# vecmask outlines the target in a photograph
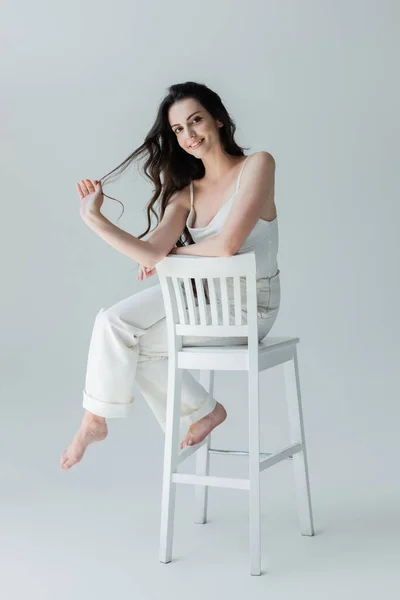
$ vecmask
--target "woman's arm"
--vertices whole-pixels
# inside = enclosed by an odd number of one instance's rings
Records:
[[[153,266],[160,258],[155,249],[148,240],[140,240],[132,235],[116,226],[99,212],[92,212],[90,215],[86,216],[84,220],[88,227],[94,231],[98,235],[117,250],[137,262],[147,267]]]
[[[183,192],[176,192],[169,202],[165,209],[162,220],[146,241],[135,237],[111,223],[100,211],[103,201],[103,196],[101,186],[97,181],[83,180],[77,186],[81,201],[80,214],[85,223],[97,234],[117,250],[145,267],[152,267],[166,256],[176,244],[184,228],[188,211]]]
[[[172,254],[211,257],[223,257],[232,256],[231,252],[224,242],[221,235],[217,234],[202,241],[197,243],[172,249],[170,253]]]
[[[157,229],[157,236],[152,235],[146,240],[140,240],[123,230],[117,227],[99,212],[95,213],[91,213],[85,220],[86,224],[96,233],[117,250],[132,259],[146,267],[152,267],[158,262],[168,255],[168,249],[170,245],[168,238],[165,234],[165,222],[163,227],[159,229],[161,222]],[[184,246],[177,248],[170,248],[169,254],[200,256],[232,256],[229,250],[224,244],[221,236],[218,234],[202,241],[188,246]],[[164,234],[163,239],[164,243],[160,245],[160,235],[163,229]]]

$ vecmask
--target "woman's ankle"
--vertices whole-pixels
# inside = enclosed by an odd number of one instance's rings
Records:
[[[105,424],[106,420],[105,417],[99,416],[87,410],[85,410],[84,419],[88,421],[94,422],[102,424]]]

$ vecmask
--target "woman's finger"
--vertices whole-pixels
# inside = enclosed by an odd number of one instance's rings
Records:
[[[139,265],[138,275],[137,278],[138,280],[142,280],[145,278],[147,278],[152,275],[156,272],[156,268],[155,267],[149,268],[144,267],[143,265]]]
[[[77,183],[76,186],[76,188],[80,197],[80,199],[83,199],[84,195],[80,187],[79,183]]]
[[[94,192],[95,190],[94,186],[90,179],[86,179],[85,182],[90,193]]]
[[[80,182],[80,186],[84,194],[85,195],[89,193],[88,189],[87,188],[86,184],[84,180],[81,180]]]

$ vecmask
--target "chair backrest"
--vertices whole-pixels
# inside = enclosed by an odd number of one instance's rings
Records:
[[[215,337],[231,337],[238,336],[248,337],[248,343],[258,344],[257,311],[256,261],[254,251],[230,257],[195,257],[172,255],[166,257],[156,265],[164,301],[168,329],[169,333],[179,336],[185,335]],[[205,293],[207,289],[209,300],[207,304]],[[196,297],[193,291],[195,287]]]

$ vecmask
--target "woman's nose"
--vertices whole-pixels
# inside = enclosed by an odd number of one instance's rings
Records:
[[[193,131],[188,131],[187,134],[187,141],[189,141],[195,137],[195,132]]]

